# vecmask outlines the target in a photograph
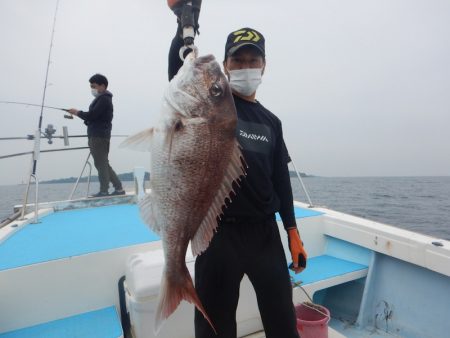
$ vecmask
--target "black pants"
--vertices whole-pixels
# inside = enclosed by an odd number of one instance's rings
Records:
[[[100,184],[100,192],[103,192],[107,193],[109,188],[109,182],[111,182],[116,190],[122,190],[122,186],[121,182],[114,171],[109,164],[108,155],[109,154],[110,140],[109,138],[95,137],[88,137],[88,143],[91,154],[94,160],[94,164],[97,170]]]
[[[195,330],[196,338],[236,338],[236,309],[238,304],[240,283],[244,274],[248,276],[255,290],[259,309],[265,332],[267,338],[298,338],[294,306],[292,300],[292,288],[279,232],[275,220],[269,220],[258,223],[242,222],[223,222],[214,236],[208,249],[197,258],[195,266],[195,286],[201,301],[217,330],[217,336],[201,313],[196,309],[195,316]]]

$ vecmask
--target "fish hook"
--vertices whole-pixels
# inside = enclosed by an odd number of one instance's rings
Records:
[[[193,53],[194,51],[194,57],[196,58],[198,55],[198,49],[195,45],[191,44],[191,45],[184,46],[180,48],[179,52],[179,56],[182,61],[186,60],[184,55],[186,51],[191,50]],[[187,55],[188,55],[192,52],[188,52]]]

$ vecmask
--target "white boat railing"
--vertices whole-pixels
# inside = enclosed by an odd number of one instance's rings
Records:
[[[29,190],[31,182],[32,177],[33,178],[35,183],[35,193],[34,214],[34,219],[32,223],[38,223],[38,202],[39,182],[36,174],[32,173],[31,173],[29,177],[23,204],[21,211],[21,215],[19,219],[19,220],[23,220],[26,218],[24,217],[26,208],[28,201]]]
[[[31,164],[30,173],[22,207],[20,211],[20,220],[24,220],[27,207],[30,187],[32,178],[33,180],[34,178],[35,186],[34,217],[33,223],[38,223],[38,208],[39,186],[39,181],[36,172],[35,162],[39,158],[41,153],[55,152],[86,149],[89,149],[89,147],[78,147],[58,149],[40,150],[40,148],[35,145],[35,149],[31,151],[0,156],[0,159],[22,156],[31,154]],[[86,165],[89,165],[89,174],[88,181],[87,194],[89,194],[89,187],[91,178],[92,166],[90,163],[84,164],[83,170],[80,175],[81,176],[85,169]],[[72,196],[77,186],[75,186],[71,194],[71,198]],[[86,161],[87,163],[90,156],[90,152]],[[40,138],[40,135],[34,137]],[[77,185],[80,178],[80,176],[77,181]]]
[[[87,165],[89,166],[89,173],[87,183],[87,188],[86,197],[88,197],[89,193],[90,183],[91,181],[92,165],[89,161],[89,159],[91,155],[91,153],[89,152],[81,172],[77,179],[75,184],[70,194],[68,199],[71,200],[72,200],[74,194],[78,186],[80,180],[82,176]]]

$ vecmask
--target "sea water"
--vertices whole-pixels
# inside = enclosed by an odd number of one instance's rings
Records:
[[[370,177],[336,178],[312,177],[302,178],[309,193],[313,205],[324,206],[330,209],[410,230],[435,237],[450,240],[450,176],[444,177]],[[293,179],[292,184],[295,199],[305,201],[306,197],[298,180]]]
[[[450,176],[445,177],[351,177],[344,178],[326,177],[304,177],[303,181],[308,191],[313,205],[320,206],[391,225],[439,238],[450,240]],[[22,204],[26,185],[12,185],[10,186],[0,186],[0,221],[12,213],[13,205]],[[68,198],[74,184],[62,183],[64,184],[39,184],[39,202],[47,201],[64,200]],[[308,203],[306,196],[297,178],[292,178],[292,186],[295,199],[303,202]],[[87,188],[87,183],[80,184],[73,198],[86,196]],[[125,190],[133,190],[134,182],[123,182]],[[91,193],[98,192],[99,187],[97,182],[91,184]],[[34,198],[34,186],[30,191],[29,204]]]

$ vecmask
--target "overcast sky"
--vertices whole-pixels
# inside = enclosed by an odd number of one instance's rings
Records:
[[[228,0],[203,0],[200,22],[200,36],[195,40],[201,54],[213,54],[222,62],[226,36],[231,31],[247,26],[260,30],[266,37],[267,68],[256,98],[282,120],[287,146],[298,169],[307,173],[324,176],[397,176],[450,175],[450,0],[363,0],[308,1]],[[92,100],[88,80],[93,73],[100,72],[108,77],[114,105],[113,134],[130,134],[151,126],[157,119],[163,91],[167,83],[167,52],[176,27],[176,21],[165,0],[60,0],[45,103],[49,105],[86,110]],[[41,103],[56,0],[0,0],[0,100]],[[0,137],[23,136],[34,133],[38,124],[39,108],[0,104]],[[78,175],[88,153],[84,151],[43,154],[37,166],[40,180]],[[120,139],[113,139],[110,156],[111,165],[119,173],[131,171],[134,166],[149,167],[149,155],[119,148]],[[29,171],[30,157],[0,160],[0,184],[14,184],[26,179]],[[59,111],[44,110],[43,126],[52,123],[61,135],[62,126],[68,126],[70,134],[81,134],[87,132],[81,120],[66,120]],[[0,141],[0,155],[31,150],[34,145],[29,141]],[[62,141],[57,140],[50,146],[42,140],[42,149],[63,147]],[[70,146],[86,145],[85,139],[73,139]]]

